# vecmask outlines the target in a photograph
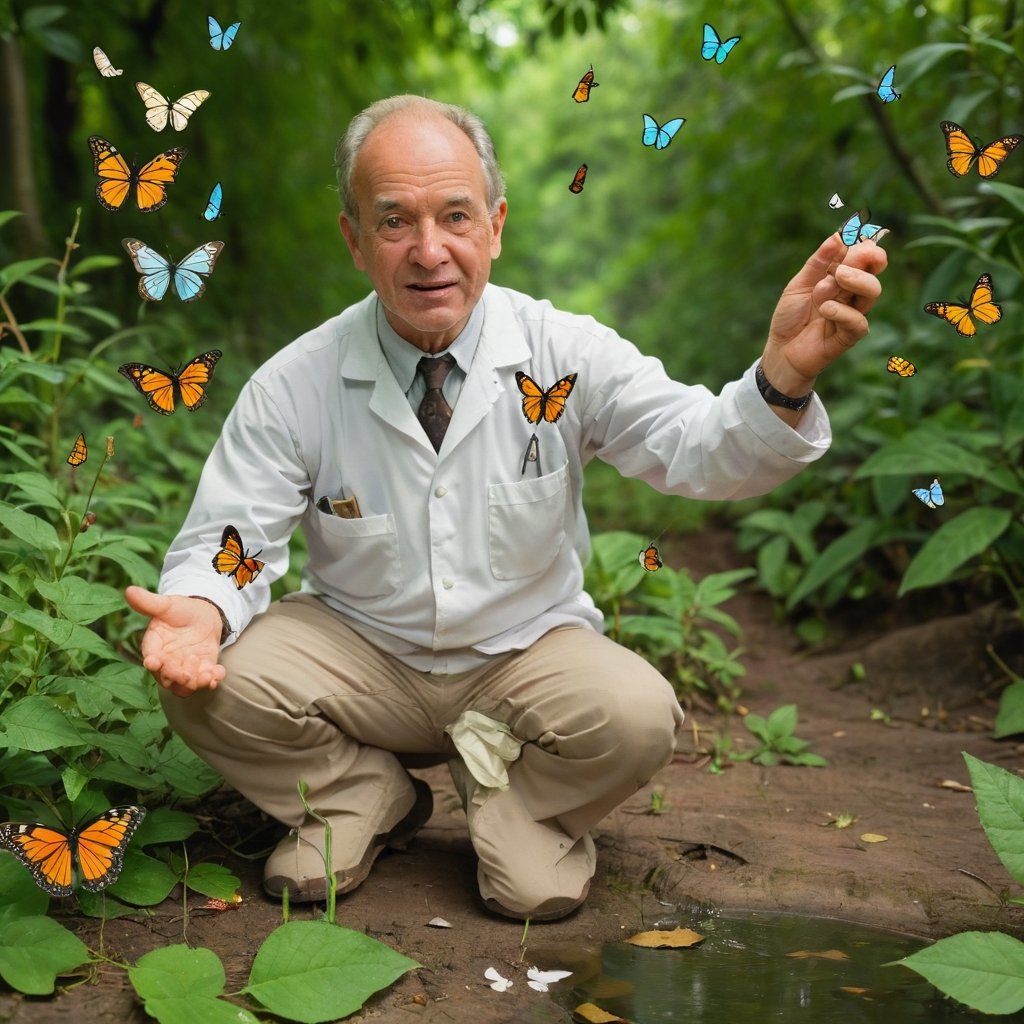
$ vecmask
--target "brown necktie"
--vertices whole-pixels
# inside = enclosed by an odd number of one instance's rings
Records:
[[[426,356],[420,359],[417,369],[425,380],[427,389],[417,412],[417,416],[435,450],[439,451],[443,439],[452,415],[452,409],[445,399],[442,390],[443,384],[449,372],[456,362],[455,357],[447,353],[439,357],[433,358]]]

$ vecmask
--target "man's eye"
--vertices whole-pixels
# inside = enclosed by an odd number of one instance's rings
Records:
[[[397,216],[392,216],[385,219],[384,226],[389,229],[398,229],[401,225],[401,219]]]

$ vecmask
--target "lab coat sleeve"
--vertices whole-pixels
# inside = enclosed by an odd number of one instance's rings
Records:
[[[642,355],[630,343],[616,337],[613,357],[606,346],[593,345],[588,353],[592,378],[600,383],[590,393],[585,417],[589,424],[585,441],[590,453],[612,464],[625,476],[642,479],[661,492],[708,500],[739,499],[764,494],[793,476],[828,450],[831,435],[827,413],[815,394],[795,430],[777,417],[756,389],[753,364],[738,381],[729,382],[716,397],[707,387],[681,384],[669,378],[659,360]]]
[[[160,593],[205,597],[221,608],[232,631],[227,643],[232,642],[255,615],[269,607],[271,582],[284,574],[288,567],[288,540],[307,508],[310,482],[294,429],[295,418],[272,398],[260,383],[251,380],[241,392],[203,469],[193,504],[165,559],[159,587]],[[246,551],[266,564],[259,576],[240,590],[232,577],[216,573],[211,562],[220,548],[223,529],[230,524],[239,531]]]

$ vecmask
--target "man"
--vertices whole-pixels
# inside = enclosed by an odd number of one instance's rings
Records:
[[[718,395],[669,380],[660,364],[596,322],[488,283],[491,262],[499,255],[507,205],[491,142],[481,123],[466,111],[410,95],[377,102],[354,119],[338,149],[342,233],[354,261],[374,286],[370,296],[281,350],[256,372],[241,394],[204,469],[195,502],[166,559],[159,595],[131,586],[128,604],[151,618],[141,646],[145,665],[162,684],[167,718],[188,744],[252,802],[293,829],[267,860],[266,891],[304,901],[323,898],[331,869],[342,892],[356,888],[384,846],[403,846],[431,813],[430,790],[403,767],[419,756],[448,761],[465,804],[484,904],[501,915],[542,921],[562,917],[585,901],[597,858],[589,830],[670,760],[682,714],[671,687],[647,662],[601,635],[601,617],[581,584],[589,537],[581,503],[582,467],[594,455],[663,491],[716,500],[764,493],[825,452],[829,442],[828,420],[812,391],[818,372],[865,334],[886,254],[870,242],[847,249],[836,235],[825,241],[785,290],[759,363]],[[250,584],[210,567],[228,524],[267,566]],[[310,545],[303,590],[269,606],[268,583],[286,570],[288,537],[301,524]],[[307,783],[309,805],[332,824],[332,864],[325,868],[323,826],[305,814],[295,787]]]

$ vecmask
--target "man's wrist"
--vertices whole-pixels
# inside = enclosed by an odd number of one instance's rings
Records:
[[[797,384],[789,383],[782,379],[783,387],[778,386],[776,380],[770,379],[764,368],[760,361],[755,368],[755,383],[759,392],[768,404],[800,412],[810,401],[814,394],[813,380],[808,387],[806,382]]]
[[[206,597],[199,595],[189,595],[191,598],[203,601],[212,606],[219,614],[222,626],[219,643],[223,644],[226,640],[232,631],[227,619],[222,609],[212,600]]]

